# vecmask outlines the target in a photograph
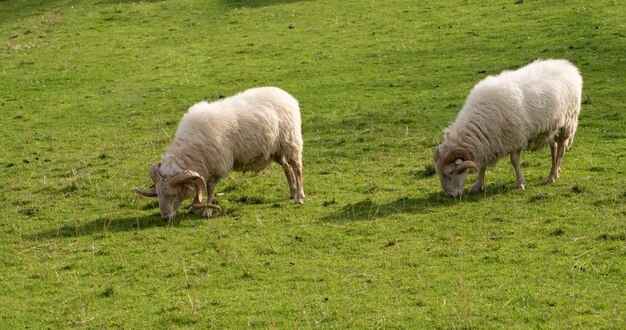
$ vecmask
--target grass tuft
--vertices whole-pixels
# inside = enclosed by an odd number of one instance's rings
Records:
[[[578,194],[584,193],[588,190],[586,189],[588,188],[582,187],[579,185],[575,185],[571,188],[571,192]]]
[[[549,233],[550,236],[562,236],[566,233],[565,232],[562,228],[558,228],[551,230]]]
[[[597,236],[597,240],[606,241],[622,241],[626,240],[626,233],[622,232],[623,233],[618,233],[612,234],[614,233],[608,234],[604,233],[600,235]]]
[[[549,199],[550,196],[546,193],[540,193],[530,197],[529,202],[532,203],[544,201]]]
[[[244,204],[253,205],[266,204],[265,200],[257,196],[242,196],[234,200],[235,202]]]

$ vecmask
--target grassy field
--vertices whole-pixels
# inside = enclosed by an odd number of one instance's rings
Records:
[[[565,0],[488,1],[450,0],[331,1],[265,0],[248,1],[0,0],[0,279],[0,322],[2,328],[212,328],[626,328],[625,280],[626,276],[626,117],[626,5],[623,1]],[[182,212],[171,226],[161,220],[157,201],[132,194],[132,188],[149,186],[148,166],[159,160],[187,107],[201,99],[212,100],[261,85],[279,86],[299,99],[303,116],[305,205],[291,204],[282,169],[275,165],[258,174],[236,172],[219,184],[217,202],[225,212],[208,220]],[[485,192],[456,200],[444,197],[433,167],[433,149],[442,139],[442,131],[456,116],[472,86],[488,75],[525,65],[536,58],[567,58],[580,68],[584,79],[583,105],[574,147],[566,153],[560,180],[550,185],[543,183],[550,169],[549,150],[522,154],[526,191],[515,190],[515,176],[507,158],[487,172]]]

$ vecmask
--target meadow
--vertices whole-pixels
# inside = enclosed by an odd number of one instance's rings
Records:
[[[456,0],[425,1],[239,0],[0,0],[0,322],[2,328],[589,328],[617,329],[626,327],[625,281],[626,277],[626,117],[626,4],[617,0],[528,0],[516,5],[514,0],[490,1]],[[300,101],[303,124],[305,205],[291,202],[282,169],[275,164],[260,173],[233,173],[218,184],[216,201],[225,211],[207,220],[186,212],[187,200],[171,225],[160,218],[157,200],[134,195],[132,188],[149,186],[148,166],[159,161],[187,107],[201,100],[212,101],[255,86],[279,86]],[[573,148],[566,152],[560,179],[552,184],[543,183],[550,169],[549,150],[521,153],[527,190],[516,190],[514,170],[506,158],[487,172],[485,191],[455,199],[444,196],[434,170],[433,153],[445,127],[455,118],[472,86],[488,75],[519,67],[539,58],[567,58],[579,68],[584,80],[582,111]]]

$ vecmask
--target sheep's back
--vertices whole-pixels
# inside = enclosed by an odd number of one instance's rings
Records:
[[[527,70],[522,69],[518,83],[523,94],[523,107],[528,117],[528,143],[524,149],[531,150],[537,150],[553,142],[558,138],[574,137],[577,125],[577,120],[580,110],[580,104],[582,88],[582,79],[576,67],[564,60],[548,60],[546,61],[537,61],[528,66]]]
[[[287,93],[277,88],[259,88],[249,90],[232,97],[213,103],[201,102],[191,107],[187,114],[182,119],[177,132],[176,139],[185,141],[189,144],[197,145],[195,149],[201,149],[207,160],[208,172],[221,176],[226,175],[231,169],[243,171],[260,171],[273,161],[273,156],[281,150],[290,148],[301,149],[302,143],[300,128],[300,118],[297,101]]]
[[[574,135],[580,104],[582,81],[577,69],[567,61],[550,60],[535,62],[516,71],[505,71],[498,75],[485,78],[473,88],[456,120],[449,128],[447,133],[449,138],[472,151],[483,164],[490,165],[515,150],[536,150],[550,143],[559,134]]]

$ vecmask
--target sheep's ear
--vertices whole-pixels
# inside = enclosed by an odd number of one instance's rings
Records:
[[[160,163],[155,163],[151,165],[149,169],[149,174],[154,184],[158,183],[162,178],[160,172]]]

